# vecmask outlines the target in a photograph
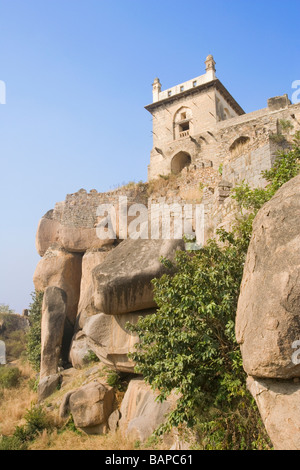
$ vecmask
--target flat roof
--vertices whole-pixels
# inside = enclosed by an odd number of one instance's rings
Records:
[[[187,96],[201,92],[209,88],[215,88],[219,91],[234,110],[240,115],[245,114],[245,112],[220,81],[218,78],[213,80],[185,90],[179,93],[169,96],[166,98],[157,101],[145,106],[145,109],[151,113],[162,105],[166,105],[172,103],[172,102]]]

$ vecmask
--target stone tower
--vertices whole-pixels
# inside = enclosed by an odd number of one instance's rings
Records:
[[[211,131],[220,122],[244,114],[243,110],[223,85],[216,77],[215,62],[212,55],[208,55],[205,61],[206,72],[202,75],[163,91],[159,78],[155,78],[153,85],[153,103],[145,107],[153,116],[153,148],[151,152],[150,164],[148,168],[148,180],[171,173],[178,173],[185,167],[199,159],[201,143],[205,137],[205,133]]]

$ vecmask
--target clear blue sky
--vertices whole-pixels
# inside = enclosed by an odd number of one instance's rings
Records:
[[[291,96],[291,83],[300,78],[299,55],[300,0],[188,0],[113,0],[0,0],[0,78],[7,86],[6,105],[0,105],[0,148],[1,170],[0,202],[1,216],[0,253],[0,303],[7,303],[19,313],[30,304],[33,288],[32,277],[39,258],[35,250],[35,234],[39,219],[68,193],[73,193],[81,188],[105,191],[125,182],[146,180],[152,140],[150,115],[143,108],[152,101],[151,83],[158,75],[164,89],[204,73],[204,60],[209,53],[215,56],[218,77],[247,112],[265,107],[268,97],[287,93]]]

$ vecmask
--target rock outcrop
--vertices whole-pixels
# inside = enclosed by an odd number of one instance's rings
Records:
[[[300,200],[300,175],[282,186],[271,200],[263,206],[255,219],[253,226],[253,234],[247,256],[239,300],[236,321],[236,335],[242,351],[244,367],[248,375],[269,378],[281,378],[286,379],[300,376],[300,365],[292,363],[292,343],[300,337]]]
[[[102,264],[112,248],[111,246],[98,250],[88,250],[83,254],[82,261],[82,273],[80,287],[80,294],[78,308],[77,313],[76,330],[83,328],[86,320],[91,316],[98,313],[94,305],[91,300],[93,295],[93,275],[92,275],[94,268]]]
[[[89,350],[93,351],[103,363],[114,368],[119,371],[131,373],[134,372],[134,363],[128,359],[128,353],[134,351],[134,346],[138,341],[138,337],[126,328],[126,323],[136,324],[139,318],[149,314],[155,313],[155,309],[140,311],[121,315],[107,315],[103,313],[98,313],[87,319],[83,329],[76,334],[72,342],[70,357],[73,366],[80,367],[84,366],[84,359]]]
[[[114,392],[112,388],[107,385],[105,385],[96,380],[83,386],[74,391],[71,391],[66,394],[61,405],[60,412],[60,416],[63,418],[67,417],[69,413],[71,413],[75,426],[88,434],[102,434],[107,432],[108,428],[108,419],[113,410]]]
[[[244,368],[249,376],[249,388],[256,400],[270,438],[277,449],[300,449],[300,419],[298,411],[299,405],[299,385],[297,381],[300,376],[300,366],[295,347],[300,344],[294,342],[300,339],[300,193],[300,176],[297,176],[282,186],[271,200],[263,206],[256,217],[253,226],[253,233],[247,256],[236,317],[236,337],[241,346]]]
[[[156,401],[158,393],[153,391],[149,385],[148,386],[140,376],[130,381],[128,388],[126,392],[120,408],[121,418],[119,424],[120,430],[126,434],[143,442],[158,428],[158,426],[165,422],[167,414],[172,410],[176,403],[176,396],[171,395],[168,399],[162,402]]]
[[[113,244],[114,240],[112,239],[108,239],[102,240],[98,238],[94,227],[84,226],[76,226],[69,224],[65,224],[56,219],[54,211],[49,211],[40,221],[38,227],[36,238],[36,247],[39,254],[43,256],[50,247],[57,244],[69,252],[77,252],[82,253],[89,249],[99,249],[104,246]]]
[[[58,372],[58,365],[61,352],[62,343],[67,307],[67,297],[65,292],[61,289],[57,287],[47,287],[44,293],[42,309],[41,342],[41,358],[40,379],[53,375]]]
[[[292,381],[269,379],[264,379],[249,377],[247,383],[248,388],[255,399],[268,434],[276,450],[300,450],[300,383]]]
[[[74,326],[76,320],[80,291],[82,256],[76,253],[69,253],[60,247],[56,246],[47,250],[44,256],[39,262],[36,268],[33,279],[36,291],[45,291],[46,288],[51,286],[58,287],[66,292],[67,298],[67,305],[66,316],[71,325]]]
[[[156,306],[153,296],[153,290],[151,284],[151,280],[161,276],[166,270],[160,262],[160,257],[166,257],[172,259],[176,250],[185,248],[183,240],[160,240],[126,239],[118,247],[111,251],[102,264],[93,270],[93,282],[94,286],[93,301],[96,309],[100,312],[110,315],[119,315],[131,312],[152,308]]]
[[[138,341],[138,336],[128,330],[126,323],[136,324],[139,318],[157,312],[151,281],[167,271],[160,260],[161,256],[172,260],[176,251],[184,249],[184,240],[146,239],[119,239],[121,229],[128,237],[128,227],[122,227],[117,222],[115,238],[100,240],[97,235],[97,224],[104,219],[97,215],[97,206],[101,203],[114,202],[114,198],[94,192],[89,194],[82,190],[74,195],[69,195],[63,203],[59,203],[40,220],[35,243],[42,258],[34,274],[35,290],[44,291],[42,319],[42,359],[39,388],[39,401],[45,400],[64,382],[66,374],[59,369],[59,360],[63,365],[69,360],[74,368],[79,369],[85,367],[91,352],[97,355],[101,363],[122,373],[133,374],[135,364],[127,357]],[[61,417],[67,417],[71,412],[76,426],[89,433],[102,433],[109,429],[116,430],[121,416],[120,410],[112,408],[113,392],[107,384],[100,384],[97,379],[71,391],[66,394],[61,405]],[[169,401],[162,404],[155,403],[156,395],[140,380],[130,384],[123,406],[122,426],[131,435],[136,432],[143,440],[161,423],[170,407]],[[129,206],[137,201],[134,194],[129,201]],[[116,216],[120,217],[120,208],[116,209]],[[127,224],[132,223],[132,217],[128,217]],[[132,398],[136,404],[132,409]]]

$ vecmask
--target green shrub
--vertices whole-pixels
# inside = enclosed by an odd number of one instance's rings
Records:
[[[84,356],[83,361],[85,364],[89,364],[95,362],[99,362],[99,358],[98,357],[94,352],[95,351],[89,350],[87,354]]]
[[[32,440],[36,435],[36,434],[50,427],[48,419],[46,413],[41,405],[39,406],[32,404],[30,408],[26,412],[24,416],[26,423],[25,428],[27,436]]]
[[[0,451],[2,450],[6,451],[15,450],[27,450],[27,444],[18,438],[18,437],[14,435],[12,436],[2,436],[0,439]]]
[[[254,400],[248,391],[245,390],[245,395],[236,399],[234,403],[224,408],[211,406],[201,410],[198,416],[195,428],[198,438],[198,442],[194,449],[203,450],[268,450],[272,449],[272,444],[266,432],[258,411]]]
[[[292,130],[294,127],[292,123],[289,120],[281,119],[280,118],[279,123],[281,127],[284,131],[288,130]]]
[[[12,436],[3,436],[0,440],[0,450],[26,450],[28,446],[35,438],[35,437],[45,429],[50,429],[50,425],[46,414],[42,407],[32,404],[30,408],[26,410],[24,417],[26,424],[16,427],[14,432]]]
[[[119,373],[118,372],[114,370],[110,370],[107,376],[107,383],[112,387],[117,390],[121,390],[122,388],[121,378]]]
[[[0,365],[0,387],[5,388],[10,388],[17,387],[19,383],[19,381],[21,374],[20,370],[16,367],[3,366],[1,367]]]
[[[32,302],[29,308],[29,320],[30,326],[29,331],[27,335],[27,345],[26,350],[28,359],[30,363],[35,371],[39,372],[40,368],[41,352],[41,316],[42,312],[43,292],[34,292],[32,295]]]
[[[204,395],[213,394],[216,401],[226,394],[228,385],[225,381],[226,375],[231,374],[231,381],[235,381],[237,388],[241,386],[243,378],[240,351],[234,337],[234,324],[236,308],[245,257],[245,252],[234,237],[228,238],[222,233],[222,240],[228,244],[221,248],[215,240],[210,240],[203,249],[193,252],[177,252],[173,269],[177,270],[175,274],[165,275],[153,281],[156,302],[159,308],[156,313],[140,319],[136,326],[129,327],[139,335],[140,342],[130,357],[137,363],[136,372],[143,374],[145,380],[160,391],[160,400],[166,399],[174,388],[180,394],[176,408],[169,416],[169,428],[185,422],[190,426],[196,423],[196,411],[203,403]],[[162,260],[166,267],[170,266],[170,261]]]

